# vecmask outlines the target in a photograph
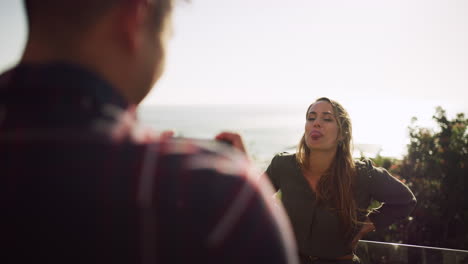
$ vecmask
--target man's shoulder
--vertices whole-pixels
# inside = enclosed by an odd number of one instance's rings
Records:
[[[15,68],[0,73],[0,92],[2,93],[6,91],[10,85],[10,81],[15,70]]]
[[[147,149],[149,155],[152,151],[159,157],[158,160],[164,159],[166,163],[173,161],[178,165],[178,170],[182,169],[187,172],[188,171],[201,173],[207,175],[217,175],[240,176],[248,178],[249,174],[253,173],[251,163],[244,154],[231,147],[213,140],[203,140],[179,138],[174,138],[160,141],[153,143],[146,143],[139,147],[140,149]]]

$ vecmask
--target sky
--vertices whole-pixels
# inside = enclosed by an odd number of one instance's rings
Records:
[[[422,125],[429,125],[436,106],[446,108],[450,118],[458,112],[468,113],[468,1],[455,0],[192,0],[190,4],[179,0],[173,15],[174,35],[168,47],[168,56],[165,74],[142,104],[146,106],[157,104],[244,104],[303,105],[305,109],[316,98],[326,96],[339,101],[350,112],[355,128],[360,128],[356,135],[362,142],[377,143],[391,139],[399,149],[406,139],[407,127],[412,116],[418,116]],[[17,63],[26,39],[25,19],[19,0],[1,0],[0,5],[0,72]]]

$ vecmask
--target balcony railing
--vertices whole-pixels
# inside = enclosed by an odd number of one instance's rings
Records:
[[[468,250],[464,250],[441,248],[420,246],[403,244],[389,243],[361,240],[358,245],[356,253],[361,260],[362,264],[468,264]]]

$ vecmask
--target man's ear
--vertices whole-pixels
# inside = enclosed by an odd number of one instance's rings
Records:
[[[120,30],[122,37],[124,48],[128,50],[132,54],[136,52],[139,48],[143,44],[145,36],[145,22],[147,18],[148,12],[148,5],[146,0],[139,0],[135,1],[126,1],[126,3],[121,5],[119,12],[118,19],[118,25],[121,29]]]

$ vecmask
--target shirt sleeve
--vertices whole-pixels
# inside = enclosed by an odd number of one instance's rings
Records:
[[[227,236],[224,245],[227,252],[221,255],[230,256],[230,261],[221,261],[224,263],[293,263],[298,263],[297,250],[292,230],[285,212],[282,207],[273,206],[271,197],[273,193],[270,185],[263,185],[256,181],[247,180],[235,198],[239,201],[244,200],[245,204],[244,210],[237,220],[235,225],[232,230]],[[230,213],[237,210],[241,207],[237,201],[230,205],[232,210],[227,212],[225,220],[228,220]]]
[[[163,235],[167,238],[158,243],[163,249],[159,255],[167,255],[166,259],[159,257],[171,263],[197,262],[202,263],[268,263],[272,264],[289,263],[294,264],[298,263],[297,249],[291,227],[283,208],[274,206],[271,197],[274,193],[270,184],[262,184],[258,180],[259,173],[245,158],[235,157],[221,157],[213,154],[208,157],[195,157],[189,162],[184,163],[190,167],[184,174],[182,181],[174,177],[164,177],[170,182],[174,181],[169,188],[162,189],[166,194],[159,193],[160,201],[168,201],[175,204],[168,208],[163,214],[159,212],[158,225],[159,236]],[[177,197],[171,200],[166,197]],[[178,227],[171,230],[171,226]],[[169,214],[174,211],[174,215]]]
[[[279,178],[280,174],[278,170],[278,156],[280,155],[275,155],[267,168],[265,172],[265,174],[273,185],[274,191],[278,191],[280,188],[280,183]]]
[[[413,193],[406,185],[396,178],[391,175],[388,171],[382,168],[372,166],[371,161],[366,161],[368,170],[369,184],[370,193],[372,198],[382,203],[382,205],[379,209],[372,211],[369,215],[370,220],[373,222],[377,230],[384,229],[393,223],[403,219],[411,214],[416,204],[416,199]]]

